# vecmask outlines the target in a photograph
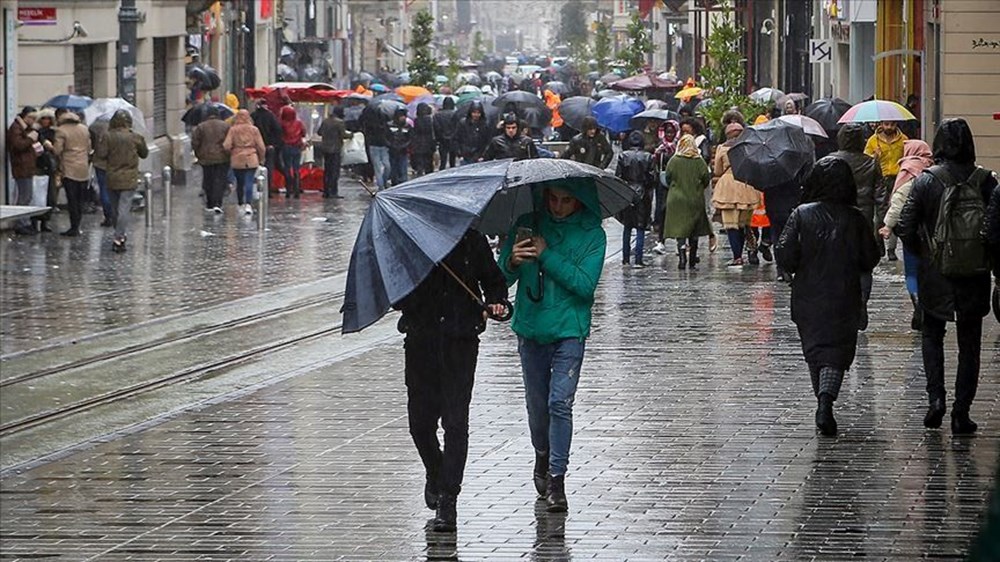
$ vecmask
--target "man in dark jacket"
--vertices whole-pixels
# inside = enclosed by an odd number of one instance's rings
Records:
[[[383,113],[375,105],[370,105],[362,111],[359,121],[365,138],[366,148],[378,191],[384,189],[391,183],[392,173],[391,163],[387,138],[387,122]]]
[[[485,114],[481,101],[475,100],[469,106],[467,115],[459,123],[455,137],[456,149],[462,158],[462,164],[470,164],[481,160],[483,154],[493,134],[492,129],[485,118]]]
[[[386,141],[388,148],[391,173],[391,182],[393,186],[398,185],[407,181],[409,161],[408,152],[411,146],[412,138],[412,130],[407,121],[407,110],[401,106],[395,112],[392,119],[386,123]]]
[[[946,180],[956,183],[967,180],[976,169],[976,156],[972,132],[964,119],[947,119],[941,123],[934,138],[933,153],[935,164],[914,180],[909,197],[903,208],[896,232],[907,247],[916,249],[921,258],[918,279],[919,304],[923,310],[922,351],[930,407],[924,419],[925,428],[939,428],[945,413],[944,354],[943,345],[947,322],[956,321],[959,352],[954,401],[951,417],[952,432],[958,434],[974,433],[978,426],[970,419],[969,411],[978,386],[982,337],[982,320],[990,311],[990,272],[966,277],[946,277],[935,267],[924,232],[934,232]],[[997,182],[990,174],[979,185],[984,203],[988,203]]]
[[[643,259],[645,234],[645,230],[649,224],[652,207],[653,195],[658,181],[654,173],[653,157],[651,153],[645,150],[645,135],[639,131],[632,131],[626,141],[626,150],[619,155],[616,168],[616,176],[624,180],[636,191],[638,198],[635,204],[617,216],[624,226],[622,263],[627,266],[630,262],[632,230],[636,232],[635,267],[640,268],[645,266]]]
[[[482,160],[486,161],[510,158],[518,160],[537,158],[537,151],[533,141],[522,134],[521,127],[516,116],[511,113],[504,115],[503,126],[503,134],[495,137],[491,140],[483,154]]]
[[[227,178],[229,170],[229,155],[223,145],[229,129],[229,125],[220,119],[219,110],[213,106],[208,109],[206,114],[207,118],[193,130],[191,140],[193,150],[203,170],[202,184],[205,196],[206,212],[222,213],[222,204],[227,184]]]
[[[478,354],[479,336],[486,328],[486,315],[481,307],[444,268],[449,267],[461,280],[463,284],[485,302],[494,318],[503,316],[507,294],[506,282],[483,235],[470,229],[450,253],[415,290],[395,305],[402,313],[398,327],[405,335],[405,380],[407,388],[409,431],[426,470],[425,499],[428,508],[437,510],[433,525],[437,531],[454,531],[456,524],[456,501],[461,488],[468,449],[469,410]],[[437,435],[439,420],[444,430],[443,452]]]
[[[352,135],[348,133],[343,119],[344,111],[342,107],[338,106],[333,109],[332,114],[323,121],[318,132],[322,139],[320,149],[323,154],[324,176],[324,184],[323,197],[340,199],[339,190],[339,181],[341,162],[341,152],[344,140],[352,139]]]
[[[571,140],[566,151],[561,157],[584,163],[603,169],[609,165],[613,156],[613,151],[610,144],[605,136],[599,132],[597,120],[589,116],[583,119],[580,133],[574,136]]]
[[[413,162],[412,167],[417,175],[422,175],[433,172],[433,155],[437,147],[434,131],[433,112],[431,106],[426,103],[419,103],[417,107],[417,113],[412,132],[412,141],[411,145]]]
[[[851,168],[844,160],[829,155],[817,162],[806,182],[805,203],[792,211],[776,248],[777,259],[793,277],[791,303],[792,319],[796,323],[818,405],[814,421],[823,435],[836,435],[837,425],[833,413],[833,403],[837,399],[844,375],[853,362],[856,352],[857,328],[862,312],[861,275],[872,271],[879,261],[879,253],[871,222],[856,208],[857,196]]]
[[[32,127],[35,121],[36,109],[30,106],[25,106],[8,129],[6,135],[6,144],[10,157],[11,173],[17,186],[15,204],[21,206],[30,206],[32,200],[33,178],[37,171],[36,165],[38,150],[42,148],[38,140],[38,134]],[[15,228],[15,233],[23,235],[38,233],[31,228],[29,219],[19,219]]]
[[[264,164],[267,170],[269,183],[274,171],[278,166],[277,160],[283,145],[282,137],[283,133],[280,123],[274,113],[269,110],[266,100],[262,99],[257,101],[255,110],[251,114],[252,121],[261,133],[266,148]],[[269,189],[268,197],[272,196]]]
[[[451,96],[446,96],[442,104],[442,108],[433,115],[433,121],[434,135],[438,145],[439,161],[439,171],[456,165],[456,149],[454,142],[457,126],[455,118],[455,102]]]
[[[830,154],[845,161],[851,167],[857,191],[857,202],[862,214],[870,224],[875,225],[875,214],[876,210],[875,191],[882,179],[881,170],[878,161],[864,153],[864,148],[866,141],[864,125],[857,123],[847,123],[842,126],[837,135],[837,142],[839,150]],[[863,298],[865,305],[859,330],[864,331],[867,327],[868,322],[867,305],[872,289],[872,277],[870,272],[863,274],[862,283]],[[880,253],[884,253],[882,238],[876,235],[876,240],[880,249]]]

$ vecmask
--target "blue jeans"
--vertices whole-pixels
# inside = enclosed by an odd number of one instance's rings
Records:
[[[911,251],[903,243],[903,257],[905,278],[907,290],[910,295],[917,295],[918,289],[917,277],[920,264],[920,259],[919,255]]]
[[[624,227],[623,238],[623,252],[622,259],[623,263],[629,263],[631,251],[631,238],[632,232],[634,229],[636,233],[635,260],[636,264],[643,262],[644,243],[645,235],[645,229],[641,227]]]
[[[565,339],[549,344],[541,344],[529,339],[518,337],[518,346],[521,362],[531,440],[536,453],[549,453],[549,472],[554,476],[564,475],[567,470],[572,434],[572,410],[585,349],[585,341],[574,338]]]
[[[282,157],[283,167],[282,171],[285,177],[286,188],[286,192],[300,192],[301,148],[290,146],[284,146],[281,153]]]
[[[398,154],[390,154],[390,161],[392,184],[394,186],[402,184],[408,180],[408,167],[409,165],[408,158],[406,151]]]
[[[237,196],[239,205],[252,204],[256,169],[253,168],[249,169],[235,169],[231,171],[235,175]]]
[[[112,207],[110,195],[107,185],[106,174],[106,170],[94,167],[94,168],[99,190],[99,195],[105,219],[109,220],[109,221],[113,219],[115,211]]]
[[[377,188],[381,190],[386,188],[390,181],[391,175],[391,169],[388,146],[371,146],[370,149]]]

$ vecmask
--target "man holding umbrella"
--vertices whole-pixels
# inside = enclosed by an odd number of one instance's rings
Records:
[[[882,219],[887,212],[896,177],[899,172],[899,161],[903,156],[904,142],[909,138],[901,132],[894,121],[882,121],[878,126],[875,133],[867,141],[864,152],[877,160],[880,166],[882,177],[881,182],[876,191],[876,197],[878,224],[878,228],[884,226]],[[886,255],[889,261],[896,261],[896,238],[893,234],[888,240]]]

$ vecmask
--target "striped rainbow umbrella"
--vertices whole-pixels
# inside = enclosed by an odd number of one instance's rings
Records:
[[[838,123],[861,122],[900,121],[916,120],[915,116],[903,106],[895,102],[884,100],[871,100],[854,105],[839,119]]]

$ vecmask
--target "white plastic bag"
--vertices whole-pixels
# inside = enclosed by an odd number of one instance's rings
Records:
[[[47,203],[49,176],[33,176],[31,206],[43,207],[48,206],[48,201]]]
[[[350,140],[345,141],[342,148],[341,166],[348,166],[367,163],[368,159],[365,148],[365,138],[362,132],[355,132]]]
[[[314,147],[310,144],[303,149],[302,154],[302,165],[315,163]]]

